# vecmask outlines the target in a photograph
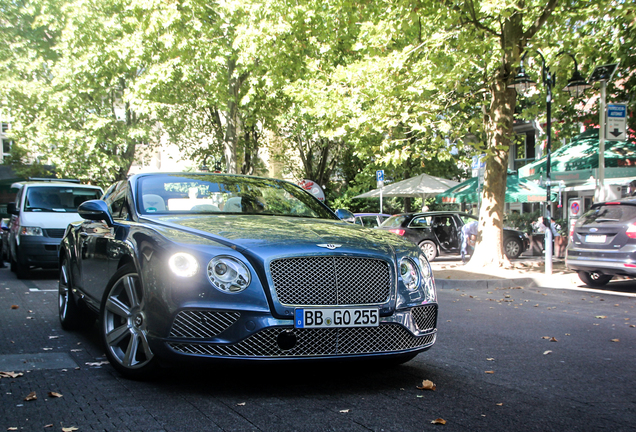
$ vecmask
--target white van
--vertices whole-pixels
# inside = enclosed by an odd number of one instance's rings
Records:
[[[54,268],[58,266],[58,249],[68,224],[82,219],[77,212],[77,208],[82,202],[92,199],[99,199],[104,192],[100,187],[80,184],[78,181],[49,179],[39,179],[35,181],[17,182],[11,186],[18,189],[16,201],[8,204],[7,210],[11,217],[8,242],[8,256],[11,266],[11,270],[16,272],[18,278],[27,278],[31,267]]]

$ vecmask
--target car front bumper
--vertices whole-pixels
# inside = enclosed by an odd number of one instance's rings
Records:
[[[58,266],[58,252],[61,241],[61,238],[54,238],[43,236],[29,236],[21,235],[17,260],[18,259],[22,265],[51,268]]]
[[[248,312],[188,310],[180,311],[175,318],[168,338],[151,338],[150,342],[153,350],[166,358],[209,358],[247,360],[348,358],[386,356],[421,352],[431,347],[436,340],[437,328],[437,304],[427,304],[399,311],[388,317],[382,317],[379,325],[375,327],[322,328],[294,329],[292,320],[281,320],[270,317],[257,317]]]

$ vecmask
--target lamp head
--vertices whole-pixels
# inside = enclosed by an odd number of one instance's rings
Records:
[[[579,71],[575,69],[572,76],[565,87],[564,86],[563,91],[568,91],[572,97],[578,97],[582,95],[586,89],[593,87],[589,84],[588,84]]]

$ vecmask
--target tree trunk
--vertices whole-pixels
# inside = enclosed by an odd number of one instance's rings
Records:
[[[487,149],[486,168],[479,215],[479,232],[474,252],[471,258],[471,266],[482,267],[490,265],[501,266],[510,265],[503,251],[503,230],[504,210],[507,175],[508,156],[513,130],[514,112],[516,101],[516,90],[506,87],[511,76],[515,62],[518,57],[523,36],[523,25],[520,14],[515,14],[504,22],[500,39],[502,54],[502,63],[497,71],[490,89],[491,99],[491,104],[484,118],[484,126],[487,136]]]

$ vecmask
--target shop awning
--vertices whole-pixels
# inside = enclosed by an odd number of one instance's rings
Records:
[[[580,175],[573,179],[573,173],[580,173],[598,168],[599,164],[598,150],[599,146],[598,130],[594,129],[577,136],[572,142],[552,152],[551,159],[551,171],[553,180],[557,179],[588,180]],[[632,168],[636,171],[636,143],[628,141],[605,141],[605,150],[604,155],[606,168]],[[520,178],[537,179],[545,176],[546,158],[544,158],[522,167],[518,171]]]

